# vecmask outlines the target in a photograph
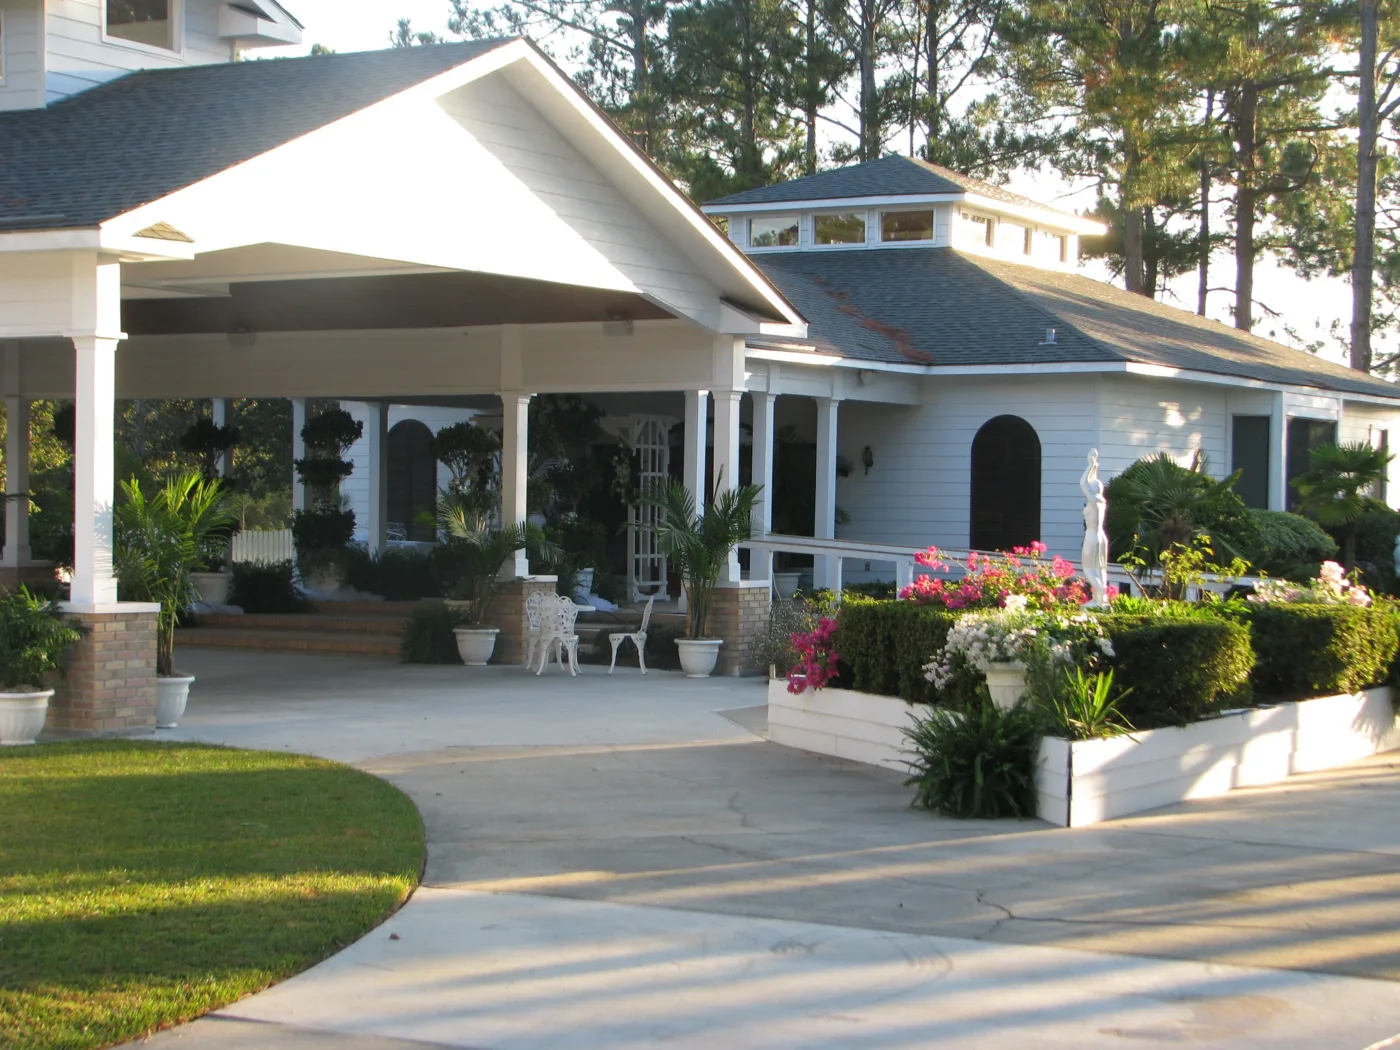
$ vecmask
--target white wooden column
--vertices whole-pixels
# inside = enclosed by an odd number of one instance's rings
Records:
[[[526,521],[528,515],[527,492],[528,470],[528,430],[530,394],[501,393],[502,404],[502,524],[508,526]],[[531,575],[527,552],[522,549],[515,552],[513,560],[503,567],[503,574],[523,578]]]
[[[214,398],[212,402],[211,410],[212,422],[219,427],[227,427],[230,410],[230,400],[225,398]],[[222,477],[228,477],[231,472],[231,463],[232,455],[231,450],[227,450],[220,455],[218,463],[218,474]]]
[[[836,518],[836,465],[838,442],[839,400],[834,398],[816,398],[817,417],[816,434],[815,520],[814,536],[818,539],[834,539]],[[825,587],[835,590],[840,588],[840,558],[835,556],[819,556],[814,567],[814,582],[817,587]]]
[[[0,562],[6,567],[16,568],[31,561],[29,534],[29,503],[28,496],[30,401],[22,397],[5,397],[7,429],[5,456],[6,469],[5,542]]]
[[[774,452],[775,442],[774,410],[776,395],[765,392],[755,392],[750,395],[752,404],[752,482],[762,487],[759,506],[753,520],[753,536],[766,537],[772,529]],[[772,553],[767,552],[750,551],[750,579],[763,580],[772,578]]]
[[[684,440],[682,474],[682,483],[694,494],[697,514],[703,512],[706,493],[706,477],[708,410],[708,390],[696,390],[684,392]]]
[[[306,458],[306,448],[302,432],[307,422],[307,402],[305,398],[295,398],[291,400],[292,414],[292,453],[293,463]],[[292,505],[294,510],[307,510],[307,495],[305,485],[293,466]]]
[[[1288,496],[1287,473],[1287,430],[1285,396],[1281,390],[1272,394],[1269,436],[1269,463],[1268,508],[1279,512],[1287,510]]]
[[[740,460],[740,413],[742,390],[721,390],[714,392],[715,412],[714,445],[714,471],[713,490],[715,494],[738,488]],[[721,573],[719,583],[734,583],[742,579],[736,550],[731,550],[726,568]]]
[[[114,604],[117,599],[117,584],[112,571],[113,540],[115,359],[118,339],[79,335],[73,339],[76,358],[74,496],[74,566],[70,601],[73,606],[84,608]]]
[[[367,417],[365,431],[368,490],[367,495],[368,516],[367,527],[369,552],[373,555],[382,555],[387,548],[388,504],[388,402],[366,402]]]

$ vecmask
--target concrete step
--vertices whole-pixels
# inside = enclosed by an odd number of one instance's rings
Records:
[[[364,601],[324,601],[313,604],[316,613],[334,615],[389,615],[406,616],[424,605],[424,601],[384,601],[380,602]]]
[[[263,629],[312,631],[317,633],[338,632],[357,634],[389,634],[398,637],[409,615],[390,612],[382,615],[317,613],[281,614],[247,614],[243,615],[205,614],[198,617],[197,627],[238,631]]]
[[[354,633],[339,631],[329,631],[277,629],[243,629],[192,627],[179,630],[176,635],[177,648],[182,646],[279,652],[305,652],[371,655],[397,658],[399,653],[399,637],[381,633]]]

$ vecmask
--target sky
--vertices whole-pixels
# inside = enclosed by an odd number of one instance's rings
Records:
[[[285,4],[305,27],[303,44],[298,47],[259,49],[259,57],[292,56],[307,53],[314,43],[342,52],[377,49],[388,46],[389,36],[400,17],[410,18],[416,31],[430,30],[445,35],[450,6],[447,0],[285,0]],[[1344,330],[1350,318],[1350,287],[1342,279],[1320,278],[1308,281],[1264,257],[1256,267],[1256,299],[1284,315],[1278,319],[1256,308],[1256,333],[1290,343],[1283,326],[1288,325],[1304,340],[1328,339],[1329,346],[1324,355],[1343,362],[1344,350],[1333,346],[1327,332],[1334,321],[1341,321]],[[1020,172],[1012,177],[1009,188],[1026,196],[1064,210],[1086,210],[1094,206],[1093,194],[1067,184],[1055,173]],[[1194,311],[1197,278],[1192,272],[1173,282],[1163,300]],[[1214,287],[1233,285],[1233,259],[1221,254],[1213,262],[1210,283]],[[1210,296],[1209,316],[1229,324],[1232,295],[1217,291]],[[1107,279],[1107,270],[1096,263],[1084,267],[1089,275]]]

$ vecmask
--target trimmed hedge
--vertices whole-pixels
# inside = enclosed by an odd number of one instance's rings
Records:
[[[1136,730],[1183,725],[1247,701],[1254,658],[1248,629],[1228,620],[1198,616],[1154,616],[1112,613],[1100,617],[1114,648],[1115,692],[1119,694],[1118,710]]]
[[[1227,608],[1227,613],[1249,628],[1256,659],[1252,678],[1256,690],[1263,694],[1290,697],[1319,696],[1349,693],[1388,681],[1400,643],[1395,614],[1390,605],[1365,608],[1341,605],[1233,602]]]
[[[835,644],[836,651],[849,671],[849,687],[864,692],[900,697],[910,702],[932,704],[938,699],[933,685],[924,678],[923,667],[943,645],[957,615],[942,609],[906,601],[872,600],[848,595],[843,598]]]

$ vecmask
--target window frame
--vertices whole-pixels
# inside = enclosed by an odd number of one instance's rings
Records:
[[[982,225],[984,229],[981,247],[994,251],[996,250],[996,231],[999,224],[994,215],[966,208],[959,208],[959,217],[967,224]]]
[[[108,7],[110,0],[101,0],[100,11],[100,25],[101,39],[103,43],[152,55],[185,57],[185,0],[169,0],[172,46],[168,48],[128,39],[108,33]]]
[[[931,204],[921,207],[913,207],[880,209],[878,213],[878,240],[874,242],[882,246],[912,246],[931,245],[936,243],[938,214],[936,205]],[[884,235],[884,224],[887,216],[927,213],[930,217],[930,237],[920,238],[886,239]],[[869,234],[867,229],[867,239]]]
[[[801,248],[802,218],[800,213],[793,213],[791,219],[783,228],[793,228],[795,232],[795,239],[792,244],[755,245],[754,240],[754,222],[759,221],[778,221],[783,217],[781,212],[776,216],[750,216],[747,221],[745,232],[747,249],[760,252],[767,251],[792,250]]]
[[[844,211],[815,211],[810,214],[811,237],[809,242],[814,250],[850,249],[869,245],[871,225],[868,208]],[[861,219],[864,233],[863,239],[856,241],[822,243],[817,240],[817,223],[821,218],[838,218],[849,217]]]

